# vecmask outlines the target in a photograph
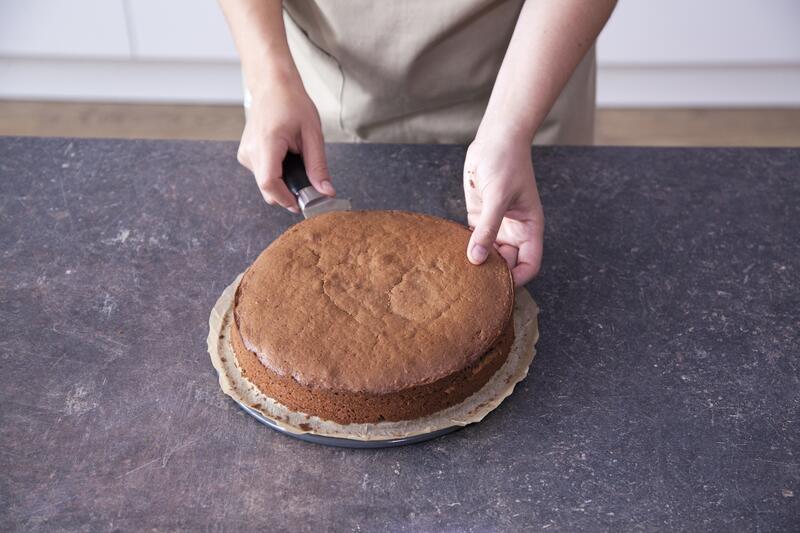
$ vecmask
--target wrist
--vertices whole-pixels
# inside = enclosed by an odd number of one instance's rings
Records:
[[[487,120],[485,116],[479,127],[475,137],[475,142],[486,143],[495,143],[500,142],[508,146],[515,147],[520,147],[527,151],[530,149],[535,132],[532,128],[526,127],[511,120],[505,120],[499,121]]]
[[[523,146],[527,149],[531,146],[536,130],[534,126],[522,123],[518,117],[507,116],[496,114],[490,114],[488,110],[480,124],[476,134],[475,140],[483,142],[490,141],[500,141],[517,146]]]
[[[293,64],[287,65],[276,65],[266,61],[253,77],[246,76],[247,87],[254,100],[262,98],[269,98],[279,90],[289,92],[301,92],[305,93],[305,89],[299,74]]]
[[[253,47],[247,57],[243,57],[243,67],[248,90],[254,95],[266,92],[274,92],[275,87],[286,87],[290,89],[297,86],[303,87],[301,79],[288,48],[266,41]]]

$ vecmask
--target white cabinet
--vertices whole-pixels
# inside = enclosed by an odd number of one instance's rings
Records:
[[[81,59],[86,58],[129,59],[130,53],[123,0],[0,0],[0,57],[33,57]]]
[[[598,103],[607,106],[677,107],[758,106],[800,106],[800,3],[796,0],[621,0],[598,42]]]
[[[84,99],[134,101],[195,102],[240,102],[242,93],[237,54],[217,0],[0,0],[0,98]],[[608,106],[800,106],[800,0],[621,0],[598,42],[598,103]]]
[[[779,64],[800,64],[800,3],[796,0],[678,0],[663,1],[649,0],[621,0],[599,40],[597,57],[602,65],[682,65],[713,65],[719,67],[734,65]]]
[[[215,0],[128,0],[134,57],[138,59],[174,60],[237,61],[238,57],[230,34],[218,4]]]

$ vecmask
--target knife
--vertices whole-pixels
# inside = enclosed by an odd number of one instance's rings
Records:
[[[325,212],[351,210],[350,200],[327,196],[317,191],[311,184],[306,171],[302,156],[289,152],[283,162],[283,179],[288,188],[296,197],[303,216],[307,219]]]

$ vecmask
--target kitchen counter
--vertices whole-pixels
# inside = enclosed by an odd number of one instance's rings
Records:
[[[547,220],[544,267],[529,288],[541,307],[539,351],[525,382],[483,422],[423,444],[383,450],[338,449],[297,441],[262,426],[221,393],[206,350],[208,313],[224,287],[298,217],[264,204],[250,175],[237,165],[235,143],[6,138],[0,140],[0,421],[0,523],[27,531],[140,529],[318,531],[478,531],[497,530],[796,531],[800,509],[800,149],[747,149],[535,148],[533,153]],[[463,146],[330,145],[329,162],[339,192],[361,208],[408,209],[463,220],[464,210],[460,180]]]

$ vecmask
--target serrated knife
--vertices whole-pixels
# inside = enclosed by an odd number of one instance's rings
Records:
[[[307,219],[320,214],[333,211],[344,211],[352,209],[350,200],[327,196],[317,191],[311,184],[307,174],[303,160],[301,156],[290,152],[286,156],[283,162],[283,179],[289,189],[296,197],[303,216]]]

